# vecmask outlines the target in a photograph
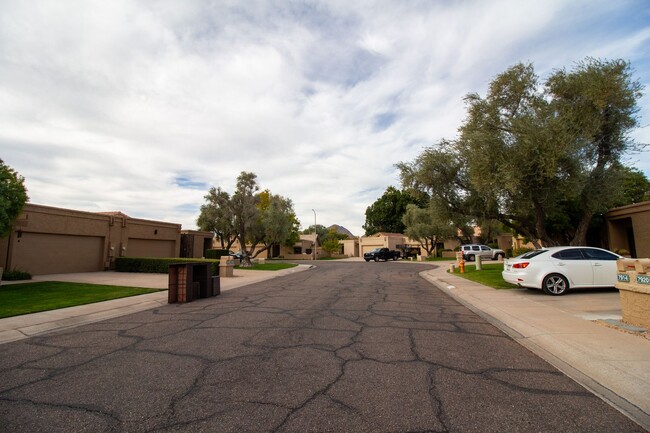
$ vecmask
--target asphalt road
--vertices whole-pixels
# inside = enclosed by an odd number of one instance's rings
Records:
[[[394,263],[352,263],[318,262],[318,268],[223,293],[220,297],[160,308],[0,346],[0,431],[20,432],[199,431],[216,432],[639,432],[643,429],[417,275],[429,265]]]

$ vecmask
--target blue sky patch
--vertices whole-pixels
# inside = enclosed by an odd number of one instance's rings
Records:
[[[180,187],[185,189],[200,190],[208,190],[209,186],[207,183],[193,180],[188,177],[179,176],[174,179],[174,184]]]

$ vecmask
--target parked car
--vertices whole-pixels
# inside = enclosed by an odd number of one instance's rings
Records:
[[[369,252],[364,254],[364,259],[367,263],[371,260],[377,261],[380,260],[384,260],[386,261],[390,259],[395,260],[400,258],[400,251],[391,250],[388,248],[376,248]]]
[[[514,258],[505,260],[502,276],[505,281],[523,287],[543,290],[547,295],[564,295],[569,289],[580,288],[605,287],[613,287],[617,280],[616,260],[622,256],[603,249],[590,247],[552,247],[535,250]]]
[[[504,251],[500,249],[494,249],[489,247],[485,245],[477,244],[469,244],[460,246],[460,250],[463,255],[463,259],[467,261],[474,261],[476,257],[480,256],[483,259],[487,259],[498,260],[500,256],[501,258],[505,258],[506,255]]]
[[[230,250],[228,255],[234,259],[242,260],[243,254],[241,251],[235,252],[231,251]]]

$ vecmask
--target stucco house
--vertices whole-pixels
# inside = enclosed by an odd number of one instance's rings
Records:
[[[645,201],[639,203],[616,208],[609,210],[605,215],[607,225],[608,245],[610,250],[627,250],[632,257],[650,258],[650,201]]]
[[[0,240],[0,267],[10,270],[17,269],[35,275],[80,272],[100,271],[112,268],[116,257],[127,256],[154,257],[178,257],[180,252],[181,224],[132,218],[121,212],[105,212],[97,213],[66,209],[27,203],[8,235]]]
[[[320,258],[323,253],[320,247],[320,240],[318,236],[313,234],[301,234],[299,241],[290,246],[274,244],[271,248],[258,254],[255,258],[277,258],[281,257],[285,259],[296,260],[313,260],[314,256],[314,247],[316,250],[316,259]],[[236,252],[241,250],[241,246],[238,240],[235,240],[230,248],[231,251]],[[215,238],[213,248],[225,248]],[[256,252],[264,248],[264,245],[259,245],[254,251]],[[246,247],[250,250],[250,244]]]

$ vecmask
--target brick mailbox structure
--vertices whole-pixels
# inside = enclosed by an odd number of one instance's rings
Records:
[[[619,291],[622,311],[623,321],[630,324],[644,328],[650,329],[650,259],[618,259],[617,264],[618,271],[616,287]]]
[[[211,265],[208,263],[182,263],[169,265],[169,278],[168,303],[181,303],[190,302],[196,299],[216,296],[220,294],[220,281],[218,276],[213,276],[211,272]]]

